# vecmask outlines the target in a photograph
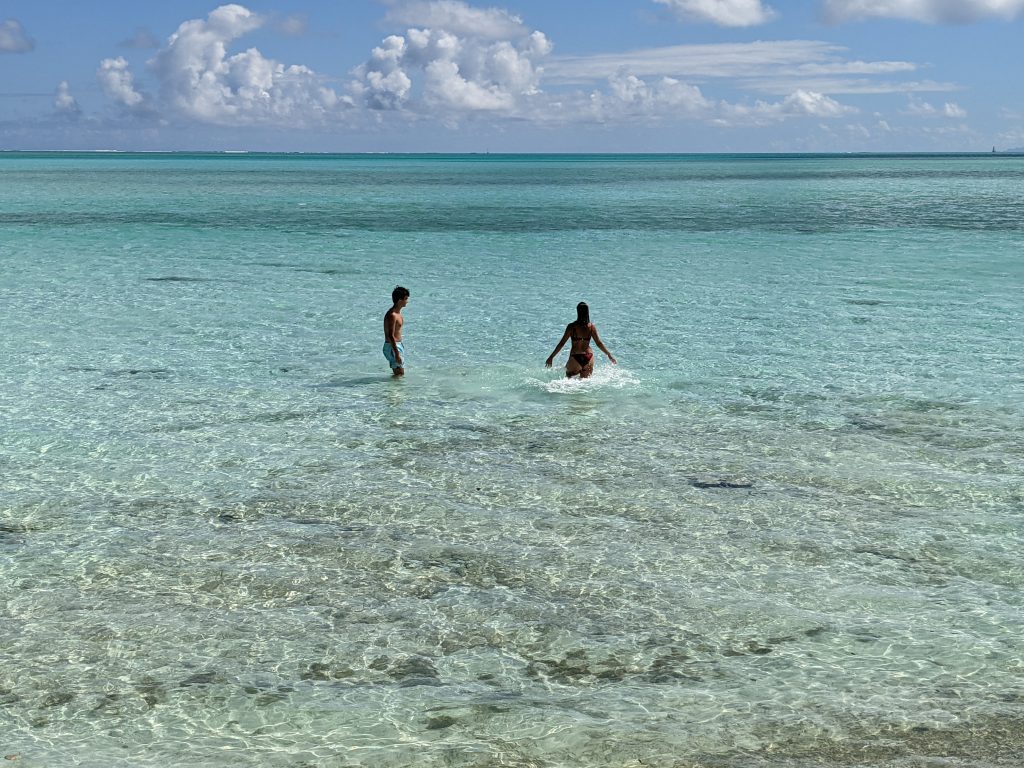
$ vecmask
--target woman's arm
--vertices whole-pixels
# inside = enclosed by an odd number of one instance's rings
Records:
[[[617,364],[617,361],[600,339],[596,326],[591,325],[591,329],[593,340],[598,347],[609,359],[613,364]]]
[[[571,325],[566,327],[565,331],[562,336],[555,349],[547,359],[545,363],[545,367],[551,367],[553,362],[554,357],[558,354],[570,336],[571,330]]]

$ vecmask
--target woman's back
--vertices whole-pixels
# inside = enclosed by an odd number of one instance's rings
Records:
[[[585,352],[589,349],[589,345],[593,335],[593,326],[590,322],[582,323],[577,320],[567,326],[567,331],[569,332],[572,344],[571,348],[571,352]]]

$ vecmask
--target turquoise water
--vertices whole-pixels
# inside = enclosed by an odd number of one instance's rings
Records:
[[[1014,765],[1024,749],[1024,338],[1024,157],[996,156],[287,156],[0,154],[0,750],[23,766],[658,766],[829,766]],[[619,366],[599,357],[593,380],[569,383],[542,364],[583,299]],[[408,286],[406,379],[391,381],[382,352],[382,318],[395,283]]]

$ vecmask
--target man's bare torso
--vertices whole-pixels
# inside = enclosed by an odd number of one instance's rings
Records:
[[[385,314],[384,321],[385,342],[398,342],[402,341],[402,328],[404,324],[404,318],[399,311],[392,308]]]

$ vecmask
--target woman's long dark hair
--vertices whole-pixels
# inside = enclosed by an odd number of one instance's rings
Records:
[[[577,312],[577,318],[575,322],[576,325],[583,329],[587,329],[590,323],[589,308],[588,303],[583,302],[578,303],[576,308]]]

